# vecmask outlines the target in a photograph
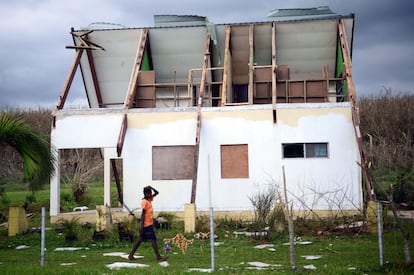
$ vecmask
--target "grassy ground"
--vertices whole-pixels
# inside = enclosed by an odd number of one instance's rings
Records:
[[[131,262],[149,265],[142,268],[125,268],[118,270],[112,270],[106,266],[115,262],[132,263],[118,256],[104,256],[103,253],[118,252],[129,253],[133,243],[119,241],[116,228],[109,230],[106,239],[97,241],[93,240],[94,227],[77,225],[76,230],[79,240],[72,242],[66,241],[65,234],[57,233],[57,225],[48,225],[46,236],[46,253],[44,266],[40,266],[40,233],[35,230],[22,235],[7,237],[7,227],[0,227],[0,274],[166,274],[188,274],[191,268],[209,269],[211,265],[209,240],[195,240],[184,256],[176,247],[168,255],[168,267],[161,267],[156,260],[150,244],[145,242],[138,251],[144,258]],[[365,234],[326,234],[316,238],[311,230],[299,237],[301,241],[309,241],[311,244],[299,244],[295,246],[298,274],[409,274],[414,273],[414,266],[405,266],[401,234],[394,228],[386,226],[383,243],[384,251],[384,266],[379,265],[378,240],[375,235]],[[215,247],[215,273],[224,274],[261,274],[276,273],[293,274],[290,265],[289,256],[288,235],[273,233],[268,240],[257,241],[245,236],[236,237],[230,223],[218,222],[216,232],[219,245]],[[12,185],[5,188],[10,203],[16,205],[23,203],[30,194],[21,186]],[[164,249],[162,239],[172,237],[183,230],[183,224],[175,221],[171,229],[157,231],[160,249]],[[102,185],[96,184],[91,186],[88,195],[95,204],[100,203]],[[37,204],[48,204],[50,191],[46,188],[36,194]],[[30,221],[30,227],[40,228],[40,213],[36,213]],[[271,265],[261,270],[250,265],[251,262],[259,262]],[[76,247],[82,249],[74,251],[58,251],[54,249],[62,247]],[[270,244],[274,246],[261,249],[254,247],[260,244]],[[70,193],[70,187],[62,185],[62,193]],[[322,256],[318,259],[310,260],[303,256]],[[311,264],[317,269],[311,270],[304,268]],[[414,243],[411,239],[411,254],[413,255]],[[16,249],[22,245],[28,246],[23,249]],[[194,275],[202,271],[193,271]],[[193,235],[185,235],[190,239]],[[408,227],[413,229],[414,225]]]
[[[128,253],[132,246],[131,242],[121,242],[115,237],[100,241],[92,241],[93,229],[85,228],[83,234],[90,234],[89,240],[84,239],[71,243],[65,241],[64,235],[55,233],[52,229],[46,232],[46,254],[44,266],[40,266],[40,234],[33,233],[12,237],[5,237],[5,231],[1,231],[0,252],[0,274],[137,274],[187,274],[191,268],[202,268],[207,269],[211,267],[210,248],[209,240],[195,240],[185,255],[175,247],[167,254],[169,267],[163,267],[158,264],[153,253],[150,243],[143,243],[137,253],[145,257],[132,262],[139,263],[148,265],[148,267],[116,270],[109,269],[107,265],[117,262],[131,262],[118,256],[103,256],[104,253],[115,252],[123,252]],[[403,267],[404,260],[401,238],[398,232],[393,231],[386,234],[384,240],[384,255],[385,265],[380,267],[379,262],[377,237],[369,235],[347,236],[301,237],[301,241],[310,241],[310,244],[296,244],[296,260],[299,273],[320,274],[381,274],[387,272],[391,274],[408,274],[414,271],[414,267]],[[229,238],[225,238],[218,232],[219,238],[215,241],[219,243],[215,248],[215,272],[222,274],[265,274],[271,271],[275,273],[292,273],[289,262],[289,246],[284,244],[288,241],[287,235],[279,235],[271,241],[255,241],[245,237],[235,238],[231,232]],[[172,238],[178,230],[171,229],[157,231],[161,251],[163,247],[162,238]],[[261,262],[272,265],[261,270],[251,267],[248,262]],[[82,249],[74,251],[54,251],[61,247],[78,247]],[[274,245],[271,250],[267,248],[260,249],[254,247],[264,243]],[[320,259],[310,260],[303,257],[308,255],[321,256]],[[304,269],[308,265],[312,265],[317,269],[313,270]],[[24,249],[15,249],[21,245],[29,246]]]

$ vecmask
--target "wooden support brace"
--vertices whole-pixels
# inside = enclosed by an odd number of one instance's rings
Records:
[[[78,49],[77,51],[76,49],[76,54],[71,66],[71,67],[65,81],[61,94],[57,103],[56,108],[52,115],[55,116],[57,111],[63,108],[69,91],[75,75],[78,66],[80,62],[80,59],[82,55],[83,51],[83,49]]]
[[[276,26],[274,22],[272,25],[272,69],[271,67],[272,73],[272,111],[273,123],[277,123],[277,113],[276,109],[277,97],[277,73],[276,52]]]
[[[367,193],[369,200],[374,200],[375,196],[374,191],[372,184],[372,180],[368,172],[368,165],[365,154],[363,146],[363,142],[359,126],[359,117],[357,112],[357,108],[355,92],[355,87],[352,76],[352,65],[350,55],[349,47],[347,42],[345,28],[344,24],[342,20],[338,20],[338,32],[341,46],[342,54],[344,61],[345,76],[347,84],[348,92],[348,98],[351,102],[351,106],[352,118],[358,146],[360,156],[362,171],[364,178],[366,183]]]
[[[254,25],[250,23],[249,30],[249,71],[248,96],[248,102],[249,104],[253,104],[253,88],[254,68]]]
[[[148,29],[143,29],[137,51],[133,74],[130,82],[126,99],[124,103],[124,109],[128,109],[132,107],[136,92],[137,88],[138,78],[140,72],[142,60],[143,60],[144,53],[148,39],[148,35],[149,31]]]
[[[123,195],[122,188],[121,186],[119,173],[117,168],[115,159],[111,159],[111,168],[112,166],[113,173],[115,180],[117,189],[118,197],[119,202],[123,205]]]
[[[231,28],[228,24],[226,27],[225,47],[224,52],[224,58],[223,79],[222,83],[221,102],[221,106],[225,106],[227,102],[227,88],[229,84],[229,76],[231,76],[231,70],[230,73],[231,68],[231,64],[229,64],[230,60],[231,51],[230,50],[230,44]]]
[[[194,165],[192,183],[192,187],[190,203],[195,204],[198,175],[199,148],[200,143],[201,121],[201,110],[203,103],[203,99],[205,92],[207,76],[207,70],[209,66],[210,54],[210,36],[211,35],[207,34],[206,41],[205,52],[203,60],[203,65],[200,85],[200,89],[197,106],[197,117],[196,136],[195,140],[194,161]]]
[[[125,113],[123,118],[117,143],[117,154],[119,158],[121,156],[124,142],[127,128],[128,127],[127,122],[127,114]]]

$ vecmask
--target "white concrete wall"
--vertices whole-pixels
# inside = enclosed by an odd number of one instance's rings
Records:
[[[252,210],[252,205],[249,198],[273,184],[282,187],[282,165],[285,166],[288,196],[294,203],[294,209],[303,210],[307,207],[314,209],[353,209],[360,208],[362,204],[361,177],[358,164],[359,156],[351,115],[350,105],[346,103],[334,103],[312,104],[278,104],[277,109],[277,124],[273,123],[271,105],[263,105],[215,108],[203,108],[200,144],[200,153],[196,205],[198,210],[207,210],[209,206],[209,178],[211,183],[212,197],[212,205],[216,211],[224,210]],[[124,201],[130,209],[139,208],[143,187],[150,184],[161,192],[153,204],[157,211],[182,211],[185,203],[190,202],[191,192],[191,180],[152,181],[152,146],[179,145],[195,145],[196,117],[195,107],[184,110],[175,109],[151,112],[147,109],[131,109],[128,114],[128,128],[122,154],[123,163]],[[76,138],[66,136],[74,132],[76,123],[72,123],[75,119],[86,121],[81,117],[62,116],[52,134],[52,142],[60,148],[90,147],[115,147],[122,117],[122,111],[104,116],[96,115],[96,123],[84,123],[95,127]],[[220,146],[224,144],[248,144],[249,156],[249,179],[222,179],[220,168]],[[286,159],[282,158],[282,143],[328,142],[329,158]],[[95,120],[92,115],[87,115],[88,119]],[[98,136],[98,140],[92,141]]]

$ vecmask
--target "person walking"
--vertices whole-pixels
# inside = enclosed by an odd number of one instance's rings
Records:
[[[140,223],[140,232],[139,237],[128,256],[129,261],[135,259],[134,255],[136,251],[139,247],[142,242],[145,241],[150,240],[155,253],[156,257],[159,262],[167,261],[167,258],[160,255],[157,243],[157,238],[153,226],[153,211],[152,202],[155,196],[156,196],[160,193],[156,189],[148,185],[143,188],[144,197],[141,202],[142,213]]]

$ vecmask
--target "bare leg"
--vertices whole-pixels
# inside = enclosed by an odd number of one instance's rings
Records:
[[[134,245],[130,253],[129,254],[128,258],[131,260],[135,259],[134,258],[134,255],[136,251],[142,242],[143,241],[141,237],[139,237],[137,241]]]
[[[159,252],[158,247],[156,240],[151,240],[152,246],[156,255],[158,261],[163,262],[161,261],[165,261],[168,259],[166,258],[161,256]]]

